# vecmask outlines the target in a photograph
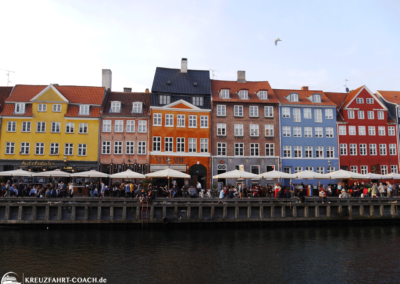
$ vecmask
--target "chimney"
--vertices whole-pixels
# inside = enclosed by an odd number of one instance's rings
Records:
[[[187,58],[182,58],[181,63],[181,73],[187,73],[187,69],[188,71],[187,67],[188,61],[187,63]]]
[[[145,91],[145,93],[150,93],[150,92],[148,88],[146,88]]]
[[[245,72],[246,71],[237,71],[237,82],[242,83],[246,83]]]
[[[126,87],[122,88],[124,89],[124,92],[132,92],[132,88]]]
[[[308,86],[303,86],[301,89],[301,90],[306,91],[310,90],[309,89]]]
[[[102,87],[104,87],[111,90],[112,80],[112,73],[110,69],[102,69]]]

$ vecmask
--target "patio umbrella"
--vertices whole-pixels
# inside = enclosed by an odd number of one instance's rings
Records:
[[[383,175],[383,178],[386,179],[400,179],[400,174],[396,173],[391,173],[389,174]]]
[[[168,190],[169,188],[169,178],[185,178],[189,179],[191,176],[187,174],[168,168],[163,170],[162,170],[148,174],[146,174],[146,177],[155,178],[167,178],[168,180]]]
[[[109,175],[104,173],[93,170],[88,171],[79,172],[75,173],[69,175],[72,177],[81,177],[98,178],[104,178],[109,177]]]
[[[71,174],[60,170],[55,170],[51,171],[46,171],[35,173],[32,174],[33,177],[70,177]]]
[[[381,179],[385,178],[385,175],[376,174],[372,173],[369,173],[364,176],[368,177],[368,179]],[[390,178],[392,178],[391,176]]]
[[[369,178],[365,175],[359,174],[344,170],[339,170],[326,174],[329,178],[334,179],[367,179]]]
[[[259,179],[260,177],[260,176],[255,174],[243,171],[235,170],[227,172],[215,176],[212,178],[219,179]]]
[[[133,171],[129,169],[128,170],[114,174],[110,175],[105,175],[108,176],[111,178],[117,178],[134,179],[142,179],[146,177],[145,175]]]
[[[31,172],[19,169],[17,170],[6,171],[0,172],[0,176],[12,176],[19,177],[28,176],[32,176],[32,174]]]
[[[276,179],[284,178],[289,179],[294,179],[295,177],[295,175],[286,173],[285,172],[277,171],[273,170],[273,171],[266,172],[259,175],[259,177],[266,179],[272,179],[274,183],[274,186],[276,183]]]

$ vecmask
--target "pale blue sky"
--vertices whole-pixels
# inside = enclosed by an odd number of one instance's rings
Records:
[[[0,46],[0,69],[16,70],[11,76],[12,84],[42,84],[55,83],[71,85],[101,85],[101,68],[110,68],[113,72],[113,90],[121,91],[123,87],[132,87],[134,91],[143,91],[151,86],[156,67],[180,68],[180,58],[187,57],[189,69],[213,69],[218,71],[216,80],[236,80],[236,70],[245,70],[248,81],[268,80],[273,88],[298,88],[305,86],[326,91],[344,91],[344,80],[349,79],[348,88],[353,89],[365,84],[372,90],[400,90],[399,68],[400,64],[400,1],[210,1],[101,1],[97,0],[83,1],[36,1],[0,0],[0,23],[2,38]],[[0,85],[7,85],[5,72],[0,70]],[[273,41],[278,37],[282,39],[276,48]]]

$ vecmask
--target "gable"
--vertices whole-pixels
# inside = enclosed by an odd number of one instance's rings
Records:
[[[165,106],[162,108],[169,109],[173,108],[180,109],[187,109],[196,110],[200,110],[200,108],[186,101],[181,99],[181,100],[176,101]]]
[[[189,106],[182,103],[180,103],[176,105],[170,108],[188,109],[193,109],[193,108]]]
[[[68,101],[57,89],[53,88],[55,87],[51,84],[48,86],[33,98],[31,100],[32,102],[36,101],[37,102],[41,101],[52,102],[68,102]]]
[[[361,90],[358,91],[352,99],[345,107],[346,109],[348,108],[352,109],[353,108],[358,109],[356,108],[363,109],[386,109],[386,108],[378,98],[371,92],[369,90],[365,85]],[[367,104],[367,99],[373,99],[373,103],[371,104]],[[357,99],[363,99],[363,103],[357,103]]]

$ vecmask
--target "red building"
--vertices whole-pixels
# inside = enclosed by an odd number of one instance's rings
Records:
[[[365,85],[355,90],[350,91],[348,94],[344,93],[325,93],[331,100],[337,104],[337,127],[339,150],[339,160],[340,168],[346,170],[363,174],[369,173],[386,174],[398,171],[399,164],[397,152],[396,123],[390,116],[386,107]]]

